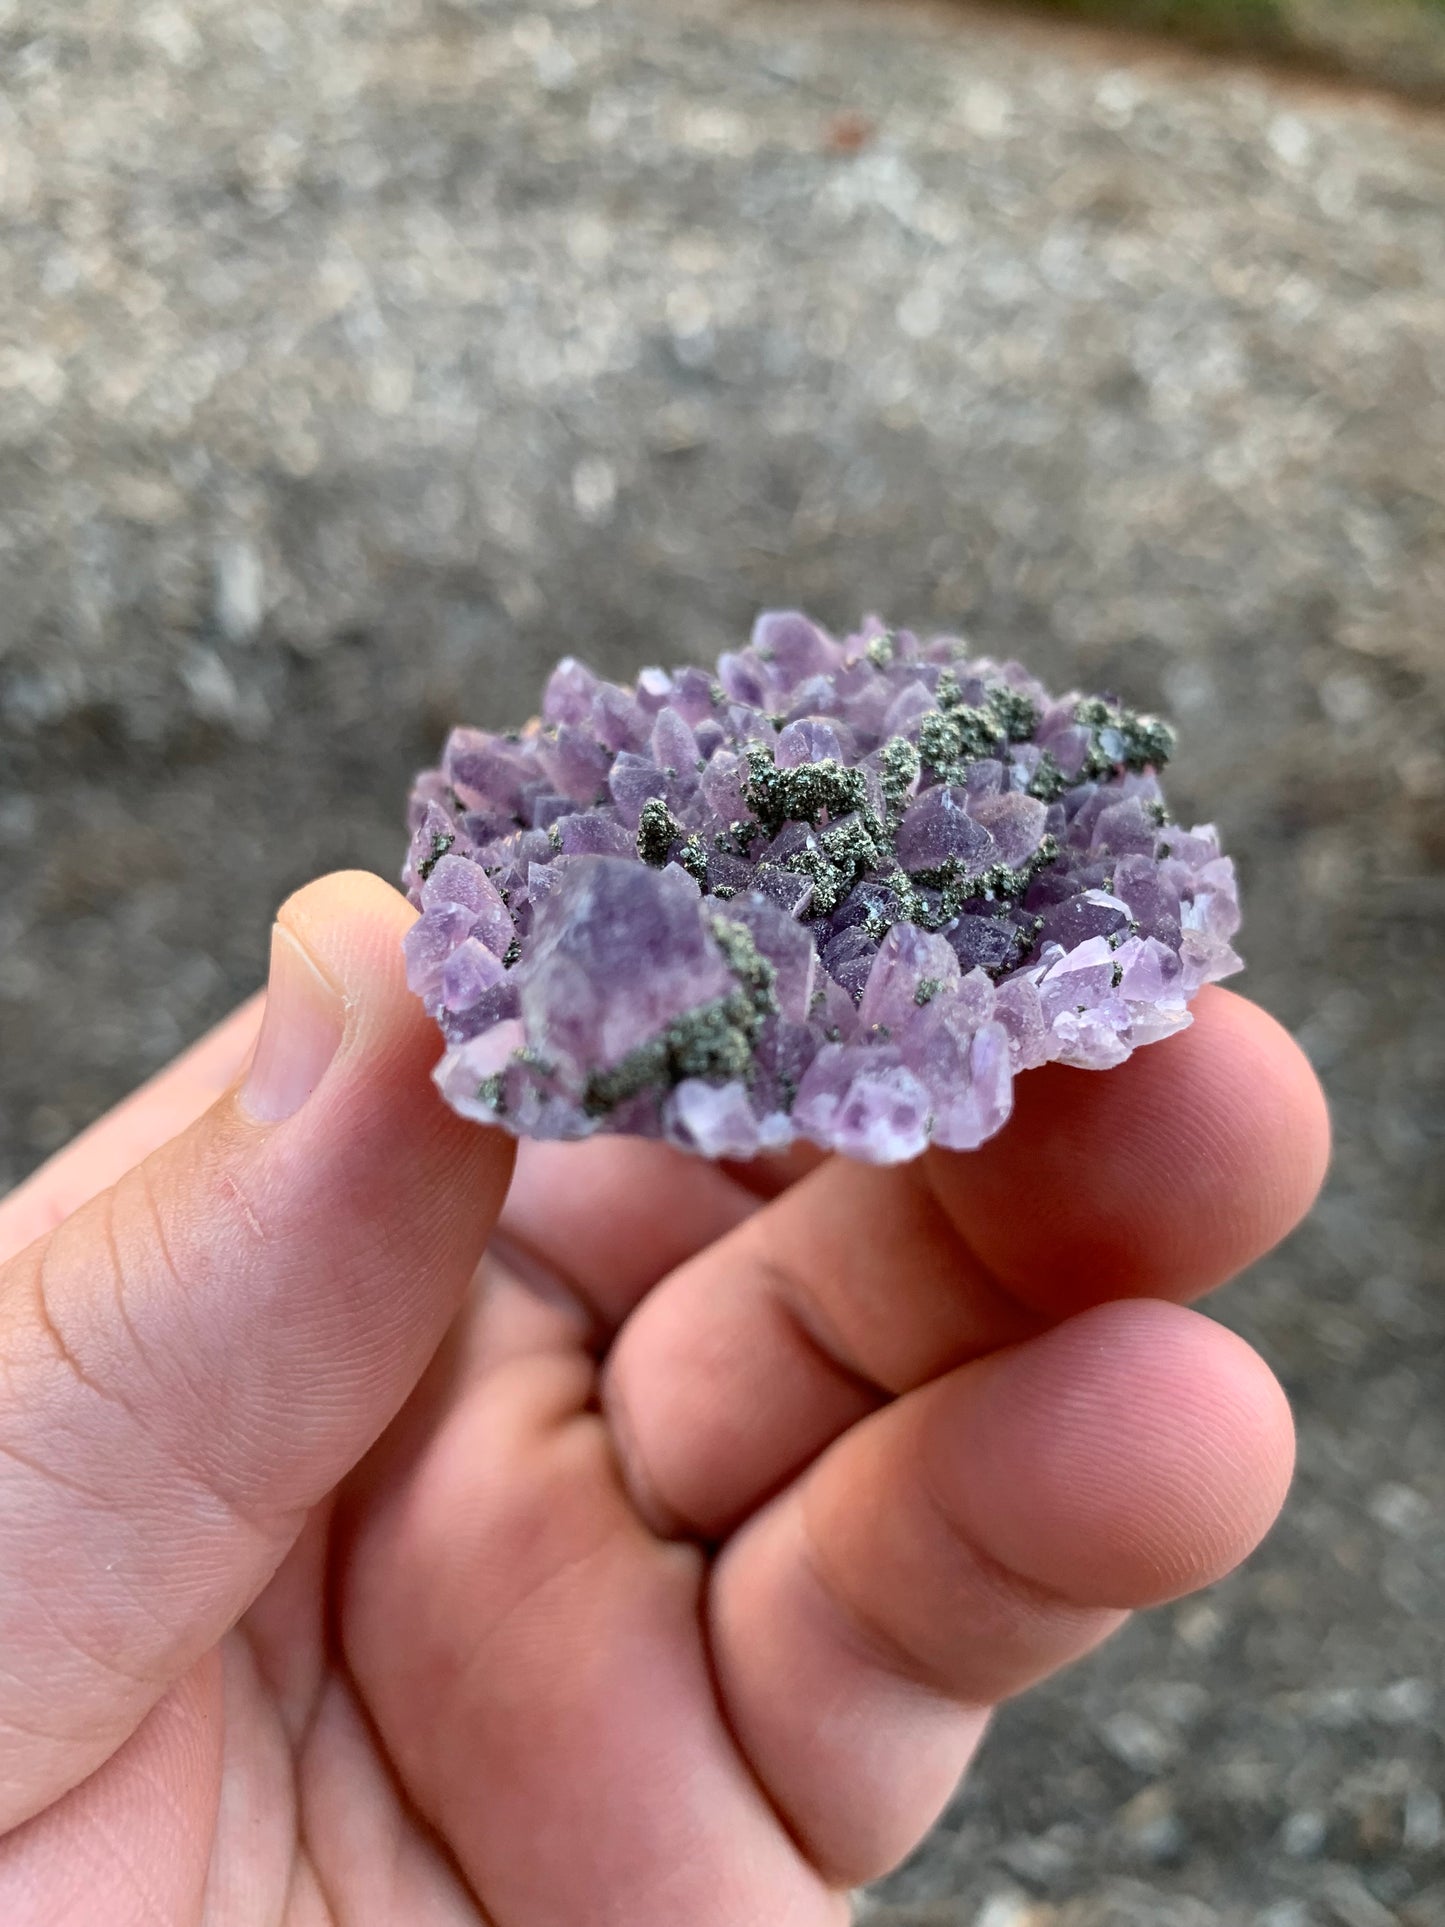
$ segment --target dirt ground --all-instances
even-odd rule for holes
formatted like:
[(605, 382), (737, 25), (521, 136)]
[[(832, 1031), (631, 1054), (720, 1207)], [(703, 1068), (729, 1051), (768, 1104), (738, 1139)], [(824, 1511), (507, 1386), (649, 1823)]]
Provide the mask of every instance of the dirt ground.
[(1284, 1523), (1250, 1568), (1200, 1601), (1145, 1617), (1071, 1678), (1006, 1710), (970, 1784), (917, 1858), (862, 1909), (878, 1927), (1445, 1927), (1445, 1300), (1440, 1260), (1445, 854), (1445, 124), (1385, 103), (906, 2), (322, 0), (301, 9), (224, 0), (5, 0), (0, 29), (0, 1186), (16, 1179), (259, 981), (270, 912), (291, 885), (343, 862), (396, 872), (405, 786), (456, 718), (502, 724), (532, 711), (544, 661), (567, 649), (616, 671), (715, 652), (769, 604), (959, 628), (1060, 682), (1115, 687), (1179, 723), (1176, 799), (1220, 821), (1246, 886), (1246, 989), (1297, 1030), (1331, 1090), (1340, 1140), (1331, 1190), (1310, 1226), (1218, 1304), (1281, 1372), (1301, 1423), (1301, 1474)]

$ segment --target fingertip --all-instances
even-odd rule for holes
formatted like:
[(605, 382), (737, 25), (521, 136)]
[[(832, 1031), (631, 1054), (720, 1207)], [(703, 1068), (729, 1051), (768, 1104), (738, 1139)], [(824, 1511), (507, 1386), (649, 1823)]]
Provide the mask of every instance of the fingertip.
[[(820, 1865), (855, 1880), (873, 1877), (923, 1830), (979, 1733), (972, 1712), (1011, 1696), (1092, 1649), (1134, 1608), (1159, 1603), (1218, 1578), (1256, 1545), (1283, 1501), (1292, 1461), (1292, 1428), (1282, 1393), (1264, 1364), (1232, 1334), (1195, 1314), (1156, 1300), (1104, 1305), (933, 1381), (866, 1417), (726, 1544), (710, 1592), (717, 1674), (732, 1725), (760, 1777)], [(815, 1720), (785, 1717), (801, 1680)], [(861, 1756), (852, 1738), (866, 1723), (870, 1741)]]
[(1331, 1123), (1325, 1092), (1298, 1041), (1271, 1014), (1252, 1001), (1217, 986), (1209, 986), (1196, 1002), (1196, 1023), (1184, 1037), (1192, 1039), (1195, 1075), (1215, 1077), (1224, 1113), (1232, 1100), (1235, 1135), (1241, 1155), (1257, 1154), (1261, 1176), (1273, 1181), (1270, 1225), (1276, 1242), (1301, 1222), (1315, 1202), (1325, 1178), (1331, 1154)]
[(402, 940), (417, 914), (401, 893), (374, 873), (353, 870), (333, 873), (302, 886), (281, 904), (275, 922), (302, 946), (319, 969), (335, 983), (352, 1006), (356, 1003), (355, 984), (362, 980), (373, 994), (405, 1001), (407, 1012), (422, 1016), (420, 1003), (406, 993)]
[(1056, 1317), (1114, 1297), (1151, 1295), (1184, 1300), (1214, 1288), (1270, 1249), (1302, 1220), (1318, 1194), (1329, 1158), (1329, 1120), (1323, 1093), (1300, 1047), (1266, 1011), (1233, 993), (1210, 987), (1195, 1001), (1193, 1026), (1103, 1074), (1050, 1065), (1017, 1080), (1015, 1115), (1000, 1136), (970, 1154), (934, 1154), (927, 1169), (935, 1192), (976, 1255), (1012, 1293), (1031, 1308)]
[(373, 872), (355, 869), (330, 872), (297, 888), (282, 903), (276, 919), (301, 932), (318, 922), (324, 924), (353, 917), (383, 917), (407, 928), (417, 915), (400, 891)]
[[(296, 1114), (297, 1143), (320, 1136), (342, 1164), (361, 1165), (380, 1158), (425, 1172), (427, 1192), (448, 1192), (453, 1201), (449, 1214), (460, 1222), (492, 1226), (511, 1175), (515, 1145), (509, 1134), (464, 1120), (447, 1109), (430, 1076), (443, 1047), (436, 1026), (407, 984), (403, 940), (417, 913), (400, 892), (371, 871), (352, 870), (329, 874), (300, 887), (279, 907), (275, 928), (332, 991), (343, 1022), (339, 1049)], [(268, 1010), (247, 1087), (262, 1060), (273, 1013)], [(287, 1037), (274, 1054), (287, 1061), (296, 1053)], [(274, 970), (267, 1005), (277, 1000)], [(276, 1012), (279, 1029), (288, 1029), (284, 1013)]]
[(1011, 1351), (966, 1369), (933, 1413), (926, 1446), (933, 1473), (965, 1532), (1005, 1569), (1080, 1606), (1126, 1609), (1156, 1604), (1212, 1582), (1237, 1566), (1265, 1536), (1284, 1503), (1295, 1462), (1293, 1421), (1283, 1390), (1263, 1359), (1233, 1332), (1196, 1313), (1155, 1300), (1096, 1307)]

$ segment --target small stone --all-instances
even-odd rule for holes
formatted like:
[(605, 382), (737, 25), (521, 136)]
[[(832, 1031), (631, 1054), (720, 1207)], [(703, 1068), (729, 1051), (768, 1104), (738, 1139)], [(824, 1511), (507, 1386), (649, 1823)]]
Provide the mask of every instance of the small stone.
[(1437, 1693), (1432, 1683), (1422, 1678), (1408, 1678), (1391, 1683), (1374, 1694), (1372, 1711), (1376, 1719), (1390, 1726), (1424, 1725), (1432, 1717)]
[(1445, 1805), (1439, 1793), (1432, 1788), (1420, 1786), (1409, 1789), (1405, 1797), (1402, 1835), (1404, 1848), (1409, 1852), (1432, 1853), (1445, 1844)]
[(1110, 1752), (1124, 1764), (1138, 1772), (1153, 1772), (1169, 1762), (1176, 1749), (1170, 1737), (1161, 1728), (1134, 1712), (1123, 1710), (1109, 1717), (1102, 1725), (1101, 1734)]
[(1176, 1858), (1185, 1845), (1185, 1834), (1170, 1791), (1162, 1785), (1153, 1785), (1144, 1789), (1120, 1810), (1116, 1822), (1124, 1844), (1135, 1858), (1154, 1864), (1161, 1864)]
[(1315, 1858), (1324, 1848), (1328, 1830), (1325, 1816), (1315, 1810), (1300, 1810), (1289, 1815), (1280, 1827), (1278, 1839), (1281, 1851), (1291, 1858), (1305, 1860)]
[(1406, 1538), (1417, 1538), (1435, 1522), (1434, 1509), (1422, 1494), (1407, 1485), (1391, 1482), (1380, 1486), (1370, 1496), (1367, 1507), (1373, 1519), (1393, 1533)]
[(1399, 1916), (1375, 1897), (1355, 1874), (1342, 1867), (1333, 1871), (1324, 1884), (1322, 1896), (1331, 1917), (1343, 1927), (1400, 1927)]
[(1256, 1919), (1255, 1927), (1318, 1927), (1318, 1918), (1303, 1901), (1291, 1898), (1272, 1903), (1260, 1912)]
[(995, 1892), (986, 1898), (973, 1920), (973, 1927), (1040, 1927), (1044, 1910), (1036, 1908), (1027, 1896), (1017, 1890), (1006, 1889)]
[(248, 642), (260, 627), (264, 616), (266, 587), (263, 562), (254, 545), (242, 539), (231, 539), (220, 544), (216, 552), (214, 571), (214, 610), (217, 626), (227, 639), (234, 642)]
[(1440, 1882), (1417, 1894), (1401, 1908), (1401, 1917), (1404, 1927), (1445, 1927), (1445, 1882)]
[[(1050, 1061), (1103, 1070), (1188, 1023), (1191, 994), (1239, 965), (1230, 943), (1239, 921), (1232, 869), (1211, 828), (1171, 825), (1156, 778), (1171, 732), (1108, 698), (1050, 698), (1019, 666), (969, 658), (958, 641), (886, 630), (874, 619), (839, 640), (797, 611), (761, 615), (747, 643), (708, 669), (647, 667), (628, 689), (565, 657), (550, 675), (536, 722), (503, 734), (458, 727), (413, 792), (405, 883), (421, 915), (405, 940), (409, 982), (440, 1026), (446, 1047), (436, 1080), (454, 1108), (523, 1135), (575, 1139), (606, 1131), (662, 1138), (707, 1157), (748, 1157), (804, 1139), (868, 1162), (894, 1163), (930, 1145), (971, 1150), (1003, 1127), (1018, 1073)], [(573, 479), (578, 511), (599, 520), (610, 512), (615, 480), (584, 460)], [(1159, 1764), (1137, 1715), (1118, 1714), (1110, 1744), (1144, 1771)]]

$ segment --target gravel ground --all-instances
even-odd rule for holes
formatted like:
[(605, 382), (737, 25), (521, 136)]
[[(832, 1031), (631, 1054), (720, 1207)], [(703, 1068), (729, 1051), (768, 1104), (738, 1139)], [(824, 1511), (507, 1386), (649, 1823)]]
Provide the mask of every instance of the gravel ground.
[(1445, 1920), (1445, 1566), (1439, 1160), (1445, 709), (1445, 125), (1383, 105), (962, 12), (878, 6), (335, 0), (272, 10), (231, 0), (0, 0), (0, 1184), (20, 1176), (259, 979), (268, 915), (286, 888), (338, 861), (396, 869), (404, 786), (456, 716), (498, 724), (531, 710), (543, 659), (570, 648), (616, 671), (717, 649), (767, 603), (955, 626), (1059, 680), (1112, 684), (1181, 724), (1176, 796), (1220, 818), (1246, 878), (1248, 990), (1298, 1030), (1332, 1090), (1340, 1138), (1334, 1182), (1311, 1226), (1220, 1303), (1281, 1371), (1301, 1419), (1302, 1471), (1285, 1523), (1247, 1571), (1203, 1600), (1146, 1617), (1072, 1678), (1005, 1711), (973, 1781), (919, 1857), (863, 1908), (870, 1922), (1001, 1927), (1441, 1927)]

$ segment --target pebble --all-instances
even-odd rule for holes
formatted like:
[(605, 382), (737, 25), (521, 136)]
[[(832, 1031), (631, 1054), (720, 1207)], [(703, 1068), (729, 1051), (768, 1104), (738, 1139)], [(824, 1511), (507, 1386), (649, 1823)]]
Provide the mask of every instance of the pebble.
[(1289, 1815), (1280, 1828), (1279, 1843), (1282, 1852), (1294, 1859), (1312, 1859), (1322, 1851), (1327, 1837), (1328, 1823), (1325, 1814), (1312, 1810), (1301, 1810)]

